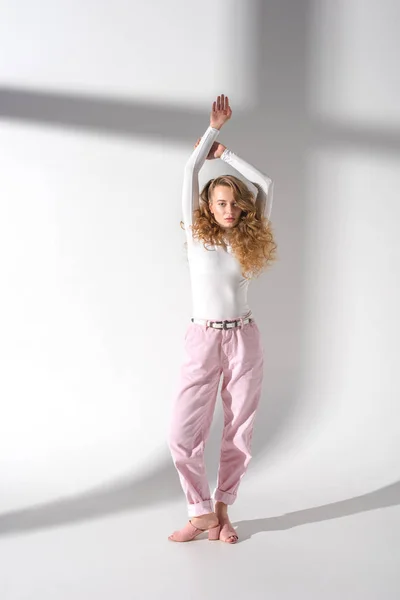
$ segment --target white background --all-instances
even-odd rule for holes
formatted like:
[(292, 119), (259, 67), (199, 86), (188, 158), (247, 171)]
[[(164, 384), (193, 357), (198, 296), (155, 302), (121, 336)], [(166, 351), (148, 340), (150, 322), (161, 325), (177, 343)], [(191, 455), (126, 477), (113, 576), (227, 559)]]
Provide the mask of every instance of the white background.
[[(249, 300), (262, 333), (266, 359), (264, 391), (254, 435), (253, 458), (233, 512), (241, 539), (255, 542), (235, 547), (237, 565), (250, 565), (233, 587), (235, 599), (249, 592), (248, 581), (254, 582), (250, 598), (321, 598), (397, 598), (399, 591), (399, 381), (400, 147), (398, 3), (393, 0), (252, 1), (228, 0), (129, 2), (25, 1), (3, 2), (0, 9), (0, 529), (3, 571), (0, 586), (3, 599), (42, 598), (160, 598), (168, 591), (169, 579), (160, 566), (168, 553), (171, 571), (182, 578), (182, 588), (168, 593), (188, 599), (184, 584), (221, 557), (204, 545), (163, 548), (167, 534), (185, 523), (185, 504), (166, 444), (169, 414), (177, 387), (184, 332), (191, 314), (190, 282), (180, 226), (182, 170), (195, 142), (207, 127), (211, 103), (220, 92), (229, 95), (234, 115), (220, 136), (222, 143), (275, 179), (273, 221), (280, 261), (251, 286)], [(211, 486), (217, 469), (221, 416), (219, 407), (207, 452)], [(161, 571), (159, 582), (133, 577), (128, 555)], [(200, 182), (227, 168), (218, 161), (204, 166)], [(50, 561), (45, 572), (30, 559), (35, 550)], [(265, 559), (269, 563), (268, 584), (261, 578)], [(291, 530), (279, 538), (270, 536), (271, 529)], [(221, 594), (218, 584), (206, 594)]]

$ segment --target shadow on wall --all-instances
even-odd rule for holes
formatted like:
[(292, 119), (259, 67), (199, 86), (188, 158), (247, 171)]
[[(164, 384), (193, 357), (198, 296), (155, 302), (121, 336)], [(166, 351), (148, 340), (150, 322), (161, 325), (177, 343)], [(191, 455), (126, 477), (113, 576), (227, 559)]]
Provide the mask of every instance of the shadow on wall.
[(179, 484), (176, 480), (175, 493), (171, 491), (171, 484), (178, 476), (170, 460), (165, 460), (158, 466), (146, 474), (130, 480), (128, 478), (100, 486), (75, 496), (58, 499), (36, 506), (9, 512), (0, 516), (0, 536), (20, 532), (25, 532), (95, 519), (107, 515), (122, 512), (169, 501), (173, 495), (177, 495)]

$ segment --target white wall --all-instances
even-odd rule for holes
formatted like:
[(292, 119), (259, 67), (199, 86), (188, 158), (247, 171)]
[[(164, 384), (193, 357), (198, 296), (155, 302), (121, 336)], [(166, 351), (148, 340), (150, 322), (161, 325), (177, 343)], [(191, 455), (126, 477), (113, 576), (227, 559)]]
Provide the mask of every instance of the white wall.
[[(236, 109), (241, 104), (250, 103), (254, 82), (247, 74), (253, 57), (254, 47), (251, 42), (254, 26), (253, 11), (246, 10), (246, 5), (238, 0), (187, 2), (181, 0), (157, 1), (149, 3), (125, 0), (117, 0), (111, 4), (105, 0), (63, 1), (41, 0), (35, 3), (19, 0), (2, 3), (0, 28), (3, 48), (0, 59), (1, 82), (7, 85), (32, 89), (71, 92), (146, 101), (150, 103), (179, 105), (186, 108), (207, 106), (211, 95), (217, 90), (235, 91)], [(235, 85), (233, 81), (239, 68), (241, 86)]]
[[(165, 497), (182, 501), (165, 442), (169, 413), (178, 380), (183, 334), (190, 317), (189, 277), (183, 249), (184, 235), (179, 227), (182, 168), (194, 142), (207, 127), (210, 104), (219, 92), (230, 95), (234, 114), (220, 139), (275, 179), (273, 219), (281, 260), (250, 288), (250, 301), (263, 334), (266, 362), (264, 396), (254, 437), (254, 459), (247, 478), (247, 489), (268, 498), (272, 489), (292, 490), (283, 500), (287, 510), (302, 501), (315, 504), (367, 493), (394, 482), (398, 475), (399, 435), (398, 320), (400, 244), (397, 233), (399, 218), (399, 79), (389, 75), (396, 72), (398, 4), (394, 1), (374, 2), (325, 2), (285, 4), (205, 0), (200, 4), (175, 0), (171, 2), (42, 2), (4, 2), (0, 10), (0, 153), (1, 196), (0, 201), (0, 395), (2, 417), (0, 427), (1, 513), (85, 492), (102, 483), (112, 488), (124, 475), (134, 488), (136, 477), (151, 467), (156, 474), (146, 489), (157, 488), (157, 477), (171, 479)], [(292, 53), (300, 23), (308, 38), (297, 40), (305, 55)], [(208, 450), (212, 466), (219, 436), (215, 433)], [(212, 164), (202, 174), (202, 182), (223, 166)], [(268, 28), (278, 20), (283, 28)]]

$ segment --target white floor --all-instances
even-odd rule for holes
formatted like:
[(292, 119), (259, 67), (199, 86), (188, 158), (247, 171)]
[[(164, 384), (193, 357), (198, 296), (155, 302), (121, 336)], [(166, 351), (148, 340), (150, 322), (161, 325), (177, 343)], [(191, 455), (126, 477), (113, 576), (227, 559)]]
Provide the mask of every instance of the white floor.
[(183, 503), (119, 513), (115, 515), (50, 527), (5, 532), (0, 537), (0, 600), (145, 600), (156, 599), (195, 600), (227, 598), (257, 600), (397, 600), (400, 596), (400, 509), (398, 505), (376, 508), (372, 505), (355, 506), (355, 498), (320, 507), (303, 508), (287, 513), (272, 512), (266, 499), (257, 498), (248, 487), (231, 511), (240, 540), (237, 546), (200, 539), (191, 543), (179, 544), (168, 541), (167, 537), (171, 531), (185, 522)]

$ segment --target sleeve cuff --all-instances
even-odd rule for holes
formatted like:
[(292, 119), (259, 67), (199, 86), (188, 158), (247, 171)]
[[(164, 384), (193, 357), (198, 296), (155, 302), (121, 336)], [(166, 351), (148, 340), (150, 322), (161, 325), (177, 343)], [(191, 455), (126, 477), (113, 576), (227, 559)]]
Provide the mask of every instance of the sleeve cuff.
[(220, 158), (221, 160), (225, 160), (230, 157), (229, 156), (229, 155), (231, 151), (227, 148), (226, 147)]

